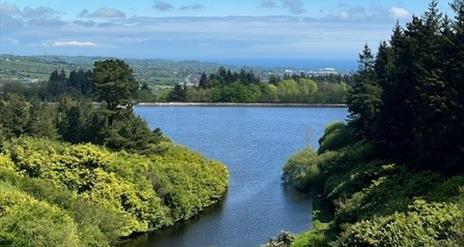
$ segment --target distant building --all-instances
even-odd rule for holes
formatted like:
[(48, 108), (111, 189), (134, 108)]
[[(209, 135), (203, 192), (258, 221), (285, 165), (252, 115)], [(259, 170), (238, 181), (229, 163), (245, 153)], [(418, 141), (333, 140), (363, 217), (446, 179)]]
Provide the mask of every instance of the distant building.
[(191, 73), (193, 74), (189, 74), (184, 80), (185, 85), (191, 87), (197, 87), (199, 84), (201, 78), (201, 74), (199, 73)]

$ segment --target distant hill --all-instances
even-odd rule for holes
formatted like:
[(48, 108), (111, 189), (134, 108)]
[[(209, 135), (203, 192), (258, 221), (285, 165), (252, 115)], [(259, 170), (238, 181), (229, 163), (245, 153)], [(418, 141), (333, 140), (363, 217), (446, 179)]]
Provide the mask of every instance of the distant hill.
[[(214, 73), (222, 66), (233, 71), (237, 71), (242, 68), (251, 69), (265, 82), (270, 74), (281, 76), (285, 74), (299, 74), (304, 71), (307, 74), (315, 76), (340, 73), (345, 74), (349, 72), (332, 68), (306, 69), (291, 67), (277, 67), (273, 68), (230, 65), (209, 62), (191, 61), (179, 61), (164, 59), (128, 59), (122, 58), (134, 69), (136, 78), (141, 83), (146, 83), (151, 86), (160, 85), (172, 85), (184, 82), (191, 74), (205, 73), (209, 74)], [(56, 69), (60, 70), (63, 69), (68, 73), (72, 70), (81, 68), (86, 70), (92, 68), (95, 61), (110, 59), (115, 57), (95, 57), (73, 56), (59, 56), (55, 55), (41, 56), (28, 56), (6, 55), (0, 55), (0, 83), (12, 80), (27, 83), (33, 83), (42, 80), (48, 80), (50, 73)]]
[[(91, 69), (95, 61), (108, 59), (111, 57), (92, 57), (70, 56), (27, 56), (5, 55), (0, 55), (0, 82), (10, 80), (14, 80), (24, 82), (35, 82), (41, 80), (47, 80), (51, 72), (56, 69), (63, 69), (68, 72), (74, 69)], [(192, 61), (178, 61), (159, 59), (123, 59), (134, 69), (136, 77), (140, 83), (146, 83), (150, 85), (170, 85), (183, 81), (190, 74), (203, 72), (210, 73), (215, 72), (221, 66), (231, 69), (238, 69), (238, 66), (231, 66), (215, 63)]]

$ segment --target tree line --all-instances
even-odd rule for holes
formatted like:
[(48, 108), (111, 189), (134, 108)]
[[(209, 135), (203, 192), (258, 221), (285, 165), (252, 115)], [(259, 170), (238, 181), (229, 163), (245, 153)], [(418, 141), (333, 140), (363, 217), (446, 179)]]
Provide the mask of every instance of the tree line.
[[(269, 82), (264, 83), (253, 71), (242, 69), (236, 73), (221, 66), (216, 73), (208, 74), (202, 72), (198, 85), (194, 87), (178, 84), (170, 89), (162, 87), (151, 88), (145, 83), (141, 84), (134, 92), (132, 99), (135, 102), (162, 102), (166, 101), (177, 102), (246, 102), (279, 103), (345, 103), (347, 93), (352, 81), (352, 75), (328, 75), (312, 77), (303, 73), (299, 74), (269, 75)], [(4, 82), (0, 87), (0, 93), (4, 96), (14, 94), (20, 95), (27, 99), (37, 98), (43, 101), (57, 102), (64, 97), (80, 98), (98, 101), (92, 81), (94, 77), (92, 70), (76, 69), (67, 74), (64, 70), (56, 70), (51, 73), (48, 80), (35, 83), (24, 84), (19, 82)]]
[(319, 148), (317, 152), (308, 148), (292, 156), (283, 168), (283, 180), (294, 187), (318, 195), (314, 201), (313, 226), (308, 232), (298, 235), (290, 246), (464, 246), (464, 131), (464, 19), (464, 0), (455, 0), (451, 5), (456, 14), (453, 19), (439, 12), (437, 1), (432, 1), (427, 11), (420, 17), (415, 16), (403, 27), (397, 24), (390, 39), (380, 44), (376, 54), (366, 45), (359, 57), (359, 68), (354, 78), (354, 84), (348, 96), (348, 103), (350, 115), (348, 121), (329, 124), (319, 142)]
[[(90, 142), (119, 150), (123, 149), (133, 151), (145, 152), (154, 151), (162, 138), (159, 128), (152, 132), (144, 121), (133, 113), (133, 101), (139, 86), (133, 75), (133, 70), (121, 60), (96, 61), (93, 71), (72, 71), (68, 79), (63, 71), (55, 71), (51, 74), (50, 79), (45, 85), (48, 89), (46, 99), (55, 99), (55, 103), (49, 103), (34, 95), (29, 99), (22, 95), (12, 94), (3, 95), (0, 105), (0, 135), (5, 139), (17, 138), (24, 135), (44, 138), (57, 139), (73, 143)], [(77, 96), (73, 97), (68, 94), (61, 94), (65, 91), (75, 91)], [(91, 94), (93, 101), (88, 100)]]
[(269, 103), (345, 103), (351, 77), (348, 75), (332, 75), (316, 77), (311, 77), (303, 73), (299, 74), (286, 74), (281, 77), (277, 75), (270, 75), (269, 82), (264, 83), (254, 72), (243, 69), (238, 72), (232, 72), (221, 67), (217, 72), (209, 75), (203, 73), (200, 78), (198, 86), (193, 87), (177, 84), (171, 91), (168, 96), (168, 101), (187, 102), (245, 102), (252, 103), (256, 102)]
[(351, 122), (356, 127), (358, 137), (373, 140), (385, 156), (418, 169), (429, 169), (450, 171), (464, 171), (464, 107), (464, 1), (457, 0), (451, 5), (456, 14), (453, 19), (439, 12), (437, 1), (433, 1), (427, 11), (421, 17), (415, 16), (403, 27), (397, 24), (389, 41), (382, 42), (376, 54), (366, 45), (359, 59), (359, 70), (355, 77), (355, 83), (352, 91), (348, 98)]
[[(0, 94), (4, 97), (13, 94), (20, 95), (27, 99), (37, 98), (43, 101), (55, 102), (64, 97), (82, 98), (90, 100), (97, 100), (92, 81), (94, 76), (92, 70), (85, 70), (81, 69), (71, 70), (68, 75), (63, 69), (60, 70), (56, 69), (51, 72), (48, 80), (34, 83), (25, 84), (20, 82), (10, 81), (3, 82), (0, 86)], [(150, 87), (145, 83), (137, 85), (140, 86), (135, 90), (132, 99), (135, 101), (156, 101), (158, 98)]]

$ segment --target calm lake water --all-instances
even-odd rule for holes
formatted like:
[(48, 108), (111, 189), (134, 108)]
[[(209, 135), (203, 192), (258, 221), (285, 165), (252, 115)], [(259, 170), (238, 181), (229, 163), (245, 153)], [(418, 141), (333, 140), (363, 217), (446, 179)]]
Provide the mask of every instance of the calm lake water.
[(223, 202), (209, 209), (199, 217), (188, 222), (155, 234), (146, 234), (129, 243), (126, 247), (173, 247), (180, 246), (191, 247), (216, 246), (221, 247), (236, 246), (241, 247), (258, 246), (282, 230), (287, 230), (297, 233), (309, 229), (311, 225), (311, 200), (307, 195), (296, 192), (281, 184), (282, 167), (291, 154), (309, 145), (316, 148), (318, 138), (322, 135), (324, 128), (328, 123), (346, 118), (348, 111), (344, 108), (291, 108), (269, 107), (137, 107), (136, 112), (146, 120), (152, 128), (160, 128), (177, 143), (182, 144), (212, 159), (218, 160), (227, 165), (230, 172), (229, 190)]

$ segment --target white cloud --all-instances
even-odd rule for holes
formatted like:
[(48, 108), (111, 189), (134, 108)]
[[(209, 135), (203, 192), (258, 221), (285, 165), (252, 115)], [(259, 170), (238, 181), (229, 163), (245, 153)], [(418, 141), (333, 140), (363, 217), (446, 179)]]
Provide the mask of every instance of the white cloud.
[(170, 4), (166, 2), (162, 1), (155, 1), (153, 7), (153, 9), (155, 9), (159, 11), (170, 11), (174, 9), (174, 7)]
[(30, 7), (25, 7), (22, 12), (22, 16), (28, 18), (48, 18), (57, 15), (59, 12), (51, 8), (47, 7), (38, 7), (34, 8)]
[(125, 13), (117, 9), (111, 8), (100, 8), (98, 9), (92, 13), (88, 13), (90, 12), (86, 9), (82, 10), (79, 15), (79, 17), (83, 17), (102, 18), (125, 18)]
[(50, 44), (45, 44), (45, 46), (60, 47), (95, 47), (100, 46), (100, 44), (92, 42), (86, 41), (81, 41), (74, 40), (70, 41), (55, 41)]
[(0, 13), (1, 15), (10, 16), (17, 16), (21, 15), (21, 12), (17, 6), (13, 4), (3, 3), (1, 3), (0, 6)]
[(350, 16), (348, 12), (344, 11), (342, 11), (339, 15), (340, 19), (345, 20), (349, 19)]
[(397, 19), (401, 19), (406, 18), (411, 16), (411, 13), (407, 10), (403, 8), (399, 7), (392, 7), (389, 11), (391, 17)]

